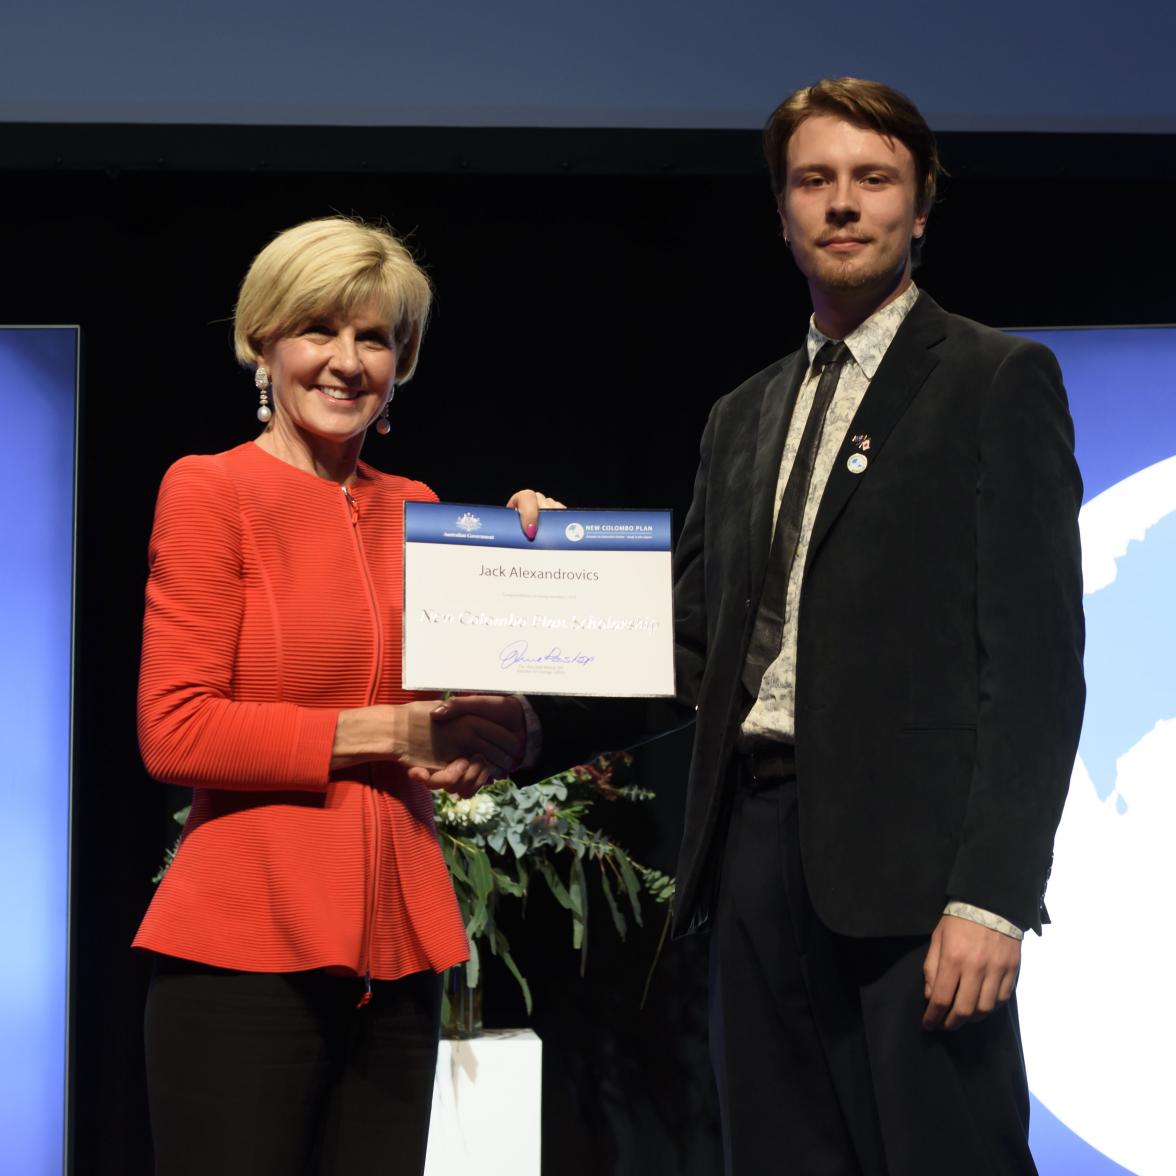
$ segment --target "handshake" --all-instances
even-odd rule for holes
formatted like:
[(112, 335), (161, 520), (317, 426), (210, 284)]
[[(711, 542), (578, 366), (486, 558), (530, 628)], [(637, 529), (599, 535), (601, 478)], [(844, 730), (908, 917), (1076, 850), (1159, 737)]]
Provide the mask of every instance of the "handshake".
[(409, 778), (467, 797), (494, 779), (507, 777), (525, 761), (528, 731), (525, 705), (519, 696), (475, 694), (455, 697), (439, 702), (411, 703), (396, 709), (405, 713), (408, 738), (400, 759), (409, 765)]

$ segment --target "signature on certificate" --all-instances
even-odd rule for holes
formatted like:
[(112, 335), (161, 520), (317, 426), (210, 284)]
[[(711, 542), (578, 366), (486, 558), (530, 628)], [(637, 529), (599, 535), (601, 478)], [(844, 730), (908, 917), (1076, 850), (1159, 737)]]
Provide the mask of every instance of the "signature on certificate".
[(528, 644), (525, 640), (519, 639), (508, 643), (500, 652), (500, 667), (505, 670), (518, 666), (535, 665), (588, 665), (595, 661), (595, 656), (581, 652), (565, 654), (559, 646), (553, 646), (544, 653), (533, 655), (528, 652)]

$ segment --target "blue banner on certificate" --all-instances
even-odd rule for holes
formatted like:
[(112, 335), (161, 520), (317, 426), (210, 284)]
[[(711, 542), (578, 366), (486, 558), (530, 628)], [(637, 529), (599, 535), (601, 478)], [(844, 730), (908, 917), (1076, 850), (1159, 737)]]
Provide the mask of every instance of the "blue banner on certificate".
[(406, 502), (403, 682), (406, 688), (623, 697), (670, 696), (674, 691), (671, 551), (671, 519), (669, 511), (566, 510), (543, 512), (535, 541), (526, 540), (513, 509), (455, 504)]

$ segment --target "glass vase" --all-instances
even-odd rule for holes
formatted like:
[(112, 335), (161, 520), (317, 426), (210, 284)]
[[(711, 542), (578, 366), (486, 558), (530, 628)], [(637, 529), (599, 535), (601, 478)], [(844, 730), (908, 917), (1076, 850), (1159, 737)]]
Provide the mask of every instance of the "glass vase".
[(452, 1039), (466, 1039), (478, 1036), (483, 1030), (482, 1004), (482, 991), (480, 979), (478, 985), (470, 987), (467, 982), (467, 972), (464, 964), (448, 969), (443, 973), (443, 989), (441, 1037)]

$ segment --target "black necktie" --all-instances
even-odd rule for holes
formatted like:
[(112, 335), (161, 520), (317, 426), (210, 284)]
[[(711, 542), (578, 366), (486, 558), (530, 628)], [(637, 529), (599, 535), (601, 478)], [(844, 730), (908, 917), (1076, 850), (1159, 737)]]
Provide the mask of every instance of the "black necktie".
[(753, 700), (758, 697), (763, 675), (780, 653), (790, 572), (795, 559), (805, 507), (825, 417), (839, 381), (842, 366), (849, 353), (844, 342), (826, 341), (815, 358), (814, 367), (822, 372), (780, 503), (762, 592), (742, 677), (743, 682)]

